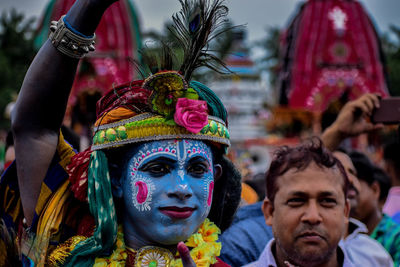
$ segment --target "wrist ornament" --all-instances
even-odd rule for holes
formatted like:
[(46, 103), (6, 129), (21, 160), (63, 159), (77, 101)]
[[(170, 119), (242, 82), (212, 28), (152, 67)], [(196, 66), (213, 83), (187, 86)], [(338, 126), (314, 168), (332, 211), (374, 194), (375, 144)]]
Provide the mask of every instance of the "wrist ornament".
[(49, 40), (50, 39), (54, 47), (60, 52), (70, 57), (79, 59), (85, 56), (89, 52), (95, 50), (94, 43), (95, 45), (95, 34), (92, 36), (85, 36), (74, 29), (75, 30), (71, 30), (71, 25), (67, 26), (64, 20), (65, 14), (57, 21), (51, 21)]

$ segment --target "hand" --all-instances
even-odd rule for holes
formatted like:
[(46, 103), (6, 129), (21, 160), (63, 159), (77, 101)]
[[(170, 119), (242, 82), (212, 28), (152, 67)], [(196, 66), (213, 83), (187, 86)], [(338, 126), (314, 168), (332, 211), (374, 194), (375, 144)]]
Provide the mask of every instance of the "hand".
[(374, 124), (367, 120), (372, 114), (372, 113), (375, 108), (379, 108), (379, 97), (374, 94), (366, 94), (357, 99), (349, 102), (343, 107), (334, 123), (323, 133), (321, 138), (326, 146), (331, 150), (335, 150), (342, 140), (348, 137), (355, 136), (375, 130), (383, 127), (383, 124)]
[(182, 263), (184, 267), (196, 267), (196, 265), (192, 258), (191, 257), (190, 252), (188, 248), (183, 242), (179, 242), (177, 246), (177, 249), (179, 253), (182, 260)]
[(375, 108), (379, 108), (379, 104), (380, 105), (378, 96), (374, 94), (366, 94), (353, 101), (348, 102), (342, 109), (339, 113), (337, 118), (332, 126), (337, 128), (340, 134), (346, 136), (344, 137), (356, 136), (362, 133), (365, 133), (377, 129), (382, 128), (382, 124), (374, 124), (366, 120), (366, 117), (370, 117), (372, 113)]

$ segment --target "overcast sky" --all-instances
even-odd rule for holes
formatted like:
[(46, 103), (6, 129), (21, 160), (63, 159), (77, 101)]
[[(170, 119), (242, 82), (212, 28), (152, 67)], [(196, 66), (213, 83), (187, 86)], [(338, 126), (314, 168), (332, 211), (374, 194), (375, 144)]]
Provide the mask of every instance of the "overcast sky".
[[(250, 41), (258, 40), (265, 36), (265, 29), (269, 26), (285, 26), (289, 18), (296, 9), (300, 0), (225, 0), (230, 10), (229, 16), (235, 24), (247, 24), (248, 36)], [(142, 29), (147, 30), (151, 29), (160, 30), (166, 20), (170, 18), (171, 14), (179, 10), (180, 6), (178, 0), (132, 0), (134, 3), (139, 14)], [(377, 26), (379, 32), (387, 32), (390, 24), (400, 26), (400, 17), (399, 13), (400, 7), (400, 0), (360, 0), (370, 15)], [(0, 9), (1, 11), (14, 7), (18, 10), (23, 12), (28, 16), (40, 17), (45, 7), (49, 0), (0, 0)]]

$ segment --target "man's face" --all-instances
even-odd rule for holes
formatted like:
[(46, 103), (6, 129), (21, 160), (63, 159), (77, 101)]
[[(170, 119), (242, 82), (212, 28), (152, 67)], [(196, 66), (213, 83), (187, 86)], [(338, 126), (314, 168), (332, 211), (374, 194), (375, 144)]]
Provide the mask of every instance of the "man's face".
[(273, 231), (276, 242), (276, 258), (289, 260), (292, 264), (304, 266), (313, 266), (329, 261), (334, 256), (339, 242), (347, 226), (349, 209), (349, 205), (345, 198), (343, 190), (343, 178), (337, 168), (321, 168), (312, 162), (306, 169), (300, 171), (291, 169), (277, 179), (278, 190), (275, 196), (274, 203), (271, 203), (267, 198), (264, 202), (263, 209), (267, 224), (272, 226)]
[(149, 142), (136, 147), (130, 159), (122, 181), (123, 200), (126, 213), (123, 216), (125, 234), (128, 238), (138, 240), (143, 244), (157, 244), (170, 245), (186, 239), (194, 233), (207, 216), (211, 206), (214, 183), (214, 169), (211, 148), (201, 141), (187, 140), (169, 140)]
[(359, 195), (361, 188), (360, 182), (357, 177), (357, 172), (349, 156), (342, 152), (336, 151), (333, 154), (342, 164), (345, 170), (349, 180), (350, 186), (349, 190), (348, 191), (347, 198), (349, 199), (350, 205), (350, 216), (353, 217), (353, 213), (357, 207), (359, 203)]
[(365, 223), (376, 210), (379, 210), (379, 186), (378, 182), (375, 182), (371, 185), (364, 181), (365, 180), (360, 179), (360, 183), (361, 189), (360, 187), (359, 201), (358, 205), (351, 213), (353, 217)]

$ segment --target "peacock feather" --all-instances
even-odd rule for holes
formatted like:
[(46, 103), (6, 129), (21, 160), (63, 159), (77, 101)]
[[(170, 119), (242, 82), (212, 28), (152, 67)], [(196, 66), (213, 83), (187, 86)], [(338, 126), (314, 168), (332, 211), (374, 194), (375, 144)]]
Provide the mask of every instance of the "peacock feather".
[(146, 48), (141, 51), (142, 60), (143, 64), (140, 69), (141, 76), (145, 77), (163, 70), (175, 70), (180, 72), (184, 77), (186, 81), (190, 81), (192, 75), (195, 69), (202, 67), (207, 67), (219, 73), (225, 73), (230, 72), (225, 64), (209, 47), (210, 42), (222, 34), (236, 27), (231, 25), (227, 18), (228, 8), (223, 4), (224, 0), (179, 0), (182, 7), (181, 10), (172, 17), (173, 23), (167, 27), (174, 40), (162, 41), (158, 50)]

